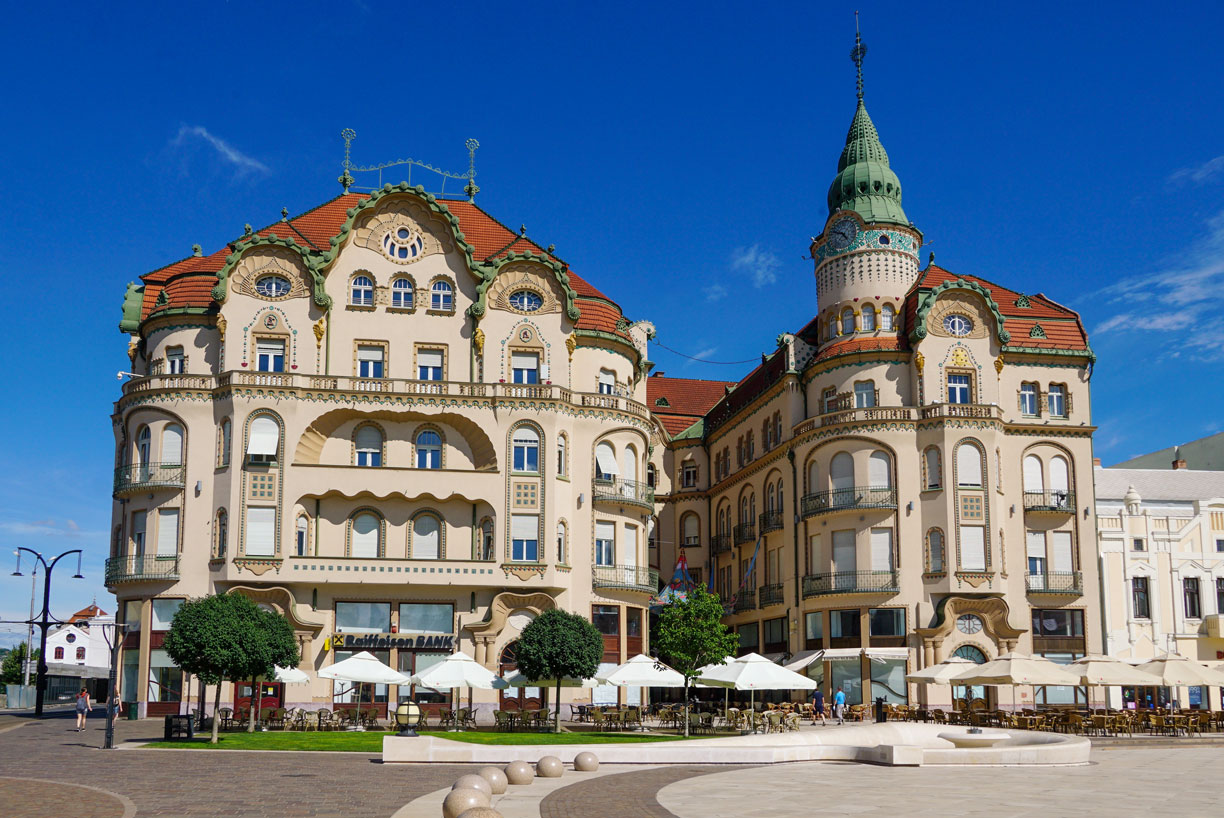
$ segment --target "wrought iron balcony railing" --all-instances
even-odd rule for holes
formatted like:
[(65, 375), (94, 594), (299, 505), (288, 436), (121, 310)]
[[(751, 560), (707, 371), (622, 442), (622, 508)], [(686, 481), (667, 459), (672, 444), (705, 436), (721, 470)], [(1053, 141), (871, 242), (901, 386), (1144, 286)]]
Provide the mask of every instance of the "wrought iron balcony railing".
[(756, 539), (756, 526), (752, 523), (742, 523), (735, 526), (733, 530), (733, 534), (735, 545), (752, 542)]
[(595, 565), (593, 571), (593, 588), (625, 590), (653, 594), (658, 591), (658, 572), (650, 567), (631, 565)]
[(782, 529), (784, 525), (784, 519), (782, 511), (768, 511), (761, 514), (759, 519), (760, 529), (762, 534), (768, 533)]
[(733, 611), (737, 613), (755, 610), (757, 606), (756, 603), (756, 594), (755, 590), (749, 589), (743, 589), (737, 597), (732, 607)]
[(171, 463), (152, 462), (139, 464), (121, 466), (115, 469), (113, 491), (115, 496), (157, 488), (175, 488), (180, 489), (184, 488), (185, 470), (183, 463)]
[(773, 605), (778, 605), (783, 604), (783, 584), (771, 584), (760, 587), (758, 594), (759, 606), (763, 608)]
[(104, 581), (107, 586), (113, 586), (121, 583), (141, 581), (173, 581), (179, 579), (179, 558), (174, 556), (138, 555), (136, 556), (120, 556), (107, 559), (104, 571)]
[(1060, 572), (1054, 571), (1042, 573), (1027, 573), (1026, 578), (1026, 588), (1029, 593), (1062, 594), (1081, 595), (1083, 592), (1081, 571)]
[(731, 535), (725, 534), (716, 534), (711, 537), (711, 550), (714, 555), (722, 553), (730, 552), (733, 546)]
[(614, 478), (596, 478), (593, 482), (593, 497), (595, 501), (623, 504), (633, 504), (653, 509), (654, 503), (654, 489), (644, 482)]
[(852, 487), (808, 494), (801, 498), (801, 513), (804, 518), (835, 511), (853, 509), (896, 509), (897, 505), (896, 489), (887, 487)]
[(1074, 492), (1064, 489), (1036, 491), (1024, 491), (1024, 510), (1033, 512), (1074, 514), (1076, 501)]
[(894, 571), (847, 571), (804, 575), (802, 585), (804, 598), (823, 595), (865, 593), (895, 593), (899, 591), (898, 573)]

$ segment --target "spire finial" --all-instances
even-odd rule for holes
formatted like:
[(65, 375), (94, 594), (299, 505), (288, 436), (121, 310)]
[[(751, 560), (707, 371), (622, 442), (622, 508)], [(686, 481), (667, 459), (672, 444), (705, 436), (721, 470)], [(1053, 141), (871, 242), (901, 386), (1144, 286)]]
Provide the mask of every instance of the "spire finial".
[(868, 50), (862, 42), (859, 27), (859, 11), (855, 11), (856, 32), (855, 45), (850, 54), (852, 61), (855, 63), (857, 71), (857, 99), (861, 102), (863, 99), (863, 84), (862, 67), (863, 59)]
[(349, 189), (355, 180), (351, 175), (352, 164), (350, 158), (351, 144), (357, 135), (352, 128), (344, 128), (341, 133), (342, 138), (345, 144), (345, 157), (343, 163), (343, 174), (336, 180), (341, 183), (344, 193), (348, 193)]

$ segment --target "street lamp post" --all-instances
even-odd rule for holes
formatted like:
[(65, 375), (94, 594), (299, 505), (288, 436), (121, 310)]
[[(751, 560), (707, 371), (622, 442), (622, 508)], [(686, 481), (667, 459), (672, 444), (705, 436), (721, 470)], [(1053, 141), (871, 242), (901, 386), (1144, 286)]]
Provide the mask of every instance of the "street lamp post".
[(107, 644), (111, 651), (107, 700), (105, 704), (106, 722), (104, 745), (103, 749), (114, 749), (114, 741), (115, 721), (118, 715), (118, 709), (115, 702), (118, 697), (117, 680), (119, 650), (121, 645), (125, 626), (116, 621), (110, 625), (102, 625), (104, 636), (108, 627), (111, 632), (111, 637)]
[[(46, 645), (48, 630), (53, 624), (63, 624), (61, 620), (52, 618), (49, 611), (50, 601), (49, 597), (52, 572), (54, 568), (61, 559), (74, 553), (78, 555), (78, 567), (73, 579), (83, 579), (81, 572), (81, 549), (75, 549), (64, 552), (56, 556), (49, 564), (40, 553), (25, 547), (18, 547), (17, 552), (25, 551), (36, 558), (43, 567), (44, 575), (44, 591), (42, 612), (38, 619), (31, 617), (27, 624), (39, 626), (40, 632), (40, 650), (37, 667), (36, 688), (35, 717), (41, 719), (43, 714), (47, 667), (46, 662)], [(13, 576), (23, 576), (20, 567), (20, 553), (18, 553), (17, 570), (13, 571)]]

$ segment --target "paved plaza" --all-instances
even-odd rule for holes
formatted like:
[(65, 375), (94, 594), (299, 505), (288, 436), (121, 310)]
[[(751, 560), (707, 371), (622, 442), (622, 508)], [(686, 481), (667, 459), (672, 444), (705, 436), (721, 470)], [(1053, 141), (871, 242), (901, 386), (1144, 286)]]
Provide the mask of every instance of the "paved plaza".
[[(1218, 815), (1218, 771), (1223, 747), (1096, 749), (1091, 766), (1042, 768), (890, 768), (848, 763), (807, 763), (735, 768), (690, 765), (616, 772), (556, 789), (538, 803), (541, 818), (675, 818), (821, 816), (1009, 816)], [(55, 713), (42, 722), (0, 715), (0, 800), (5, 818), (128, 818), (132, 816), (298, 816), (389, 817), (415, 799), (449, 785), (459, 775), (474, 768), (460, 765), (382, 765), (375, 754), (141, 750), (101, 751), (102, 721), (96, 718), (85, 733), (74, 732), (70, 713)], [(119, 722), (119, 742), (158, 738), (160, 722)]]

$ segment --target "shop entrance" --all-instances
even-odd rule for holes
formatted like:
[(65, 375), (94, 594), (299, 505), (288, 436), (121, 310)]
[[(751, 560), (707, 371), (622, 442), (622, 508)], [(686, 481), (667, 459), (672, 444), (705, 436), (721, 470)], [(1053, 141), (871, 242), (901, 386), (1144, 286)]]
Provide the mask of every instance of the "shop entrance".
[(1122, 691), (1124, 709), (1167, 709), (1170, 703), (1169, 688), (1158, 686), (1123, 686)]
[[(524, 710), (535, 710), (543, 708), (544, 694), (540, 687), (522, 687), (520, 688), (507, 688), (501, 691), (499, 699), (501, 709), (509, 711)], [(499, 662), (499, 669), (500, 675), (504, 676), (517, 670), (517, 664), (515, 656), (516, 641), (508, 644), (502, 651)]]
[(283, 706), (284, 698), (284, 683), (269, 681), (261, 681), (257, 685), (249, 680), (237, 683), (235, 703), (235, 710), (244, 710), (251, 708), (266, 710), (274, 709)]

